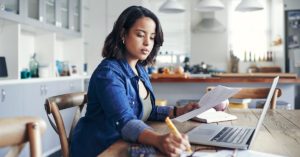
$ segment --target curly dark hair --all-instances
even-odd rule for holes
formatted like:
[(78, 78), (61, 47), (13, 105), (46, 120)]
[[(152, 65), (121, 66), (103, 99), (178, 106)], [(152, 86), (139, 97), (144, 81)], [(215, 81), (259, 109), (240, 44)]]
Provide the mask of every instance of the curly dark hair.
[(152, 50), (148, 57), (144, 60), (143, 61), (139, 61), (142, 65), (146, 65), (153, 64), (157, 55), (158, 52), (164, 41), (162, 29), (159, 21), (157, 17), (154, 13), (147, 9), (141, 6), (130, 6), (121, 13), (117, 20), (114, 24), (113, 29), (106, 38), (102, 52), (102, 56), (105, 58), (125, 59), (126, 48), (122, 42), (122, 38), (125, 34), (129, 32), (130, 28), (134, 25), (137, 20), (143, 17), (147, 17), (152, 19), (155, 23), (156, 25), (155, 32), (154, 45)]

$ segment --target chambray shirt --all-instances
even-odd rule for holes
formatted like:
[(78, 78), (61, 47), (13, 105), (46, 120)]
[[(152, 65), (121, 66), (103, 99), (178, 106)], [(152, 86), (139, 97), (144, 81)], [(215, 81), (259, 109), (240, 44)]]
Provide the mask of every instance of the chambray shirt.
[(130, 142), (137, 142), (138, 136), (146, 129), (152, 129), (141, 120), (143, 116), (143, 107), (138, 90), (138, 80), (143, 81), (146, 88), (149, 91), (152, 104), (152, 110), (148, 120), (156, 120), (160, 121), (165, 119), (172, 107), (167, 106), (165, 107), (161, 107), (155, 106), (155, 98), (149, 78), (144, 68), (138, 63), (136, 67), (140, 76), (136, 76), (126, 60), (104, 59), (95, 70), (91, 77), (88, 92), (88, 101), (86, 115), (80, 119), (73, 133), (71, 147), (71, 157), (80, 157), (84, 156), (91, 157), (96, 156), (102, 152), (119, 139), (123, 139)]

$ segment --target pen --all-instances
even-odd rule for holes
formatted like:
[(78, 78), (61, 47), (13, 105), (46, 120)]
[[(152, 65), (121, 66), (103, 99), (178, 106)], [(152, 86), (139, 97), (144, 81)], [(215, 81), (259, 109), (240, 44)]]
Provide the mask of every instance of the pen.
[[(166, 123), (168, 127), (171, 132), (172, 133), (176, 136), (180, 138), (181, 138), (181, 136), (179, 132), (175, 126), (169, 118), (168, 116), (165, 120)], [(187, 150), (189, 153), (192, 153), (192, 151), (190, 147), (188, 147)]]

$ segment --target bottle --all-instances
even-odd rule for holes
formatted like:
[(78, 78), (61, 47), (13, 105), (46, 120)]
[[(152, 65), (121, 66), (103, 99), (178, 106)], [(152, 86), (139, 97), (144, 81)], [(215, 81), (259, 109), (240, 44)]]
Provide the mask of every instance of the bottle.
[(184, 62), (184, 72), (189, 72), (190, 70), (190, 61), (189, 57), (185, 57), (184, 60), (183, 64)]
[(36, 53), (34, 53), (30, 59), (29, 66), (30, 71), (31, 75), (32, 78), (36, 78), (39, 77), (39, 63), (36, 59)]
[(252, 54), (253, 53), (249, 52), (249, 62), (252, 62)]
[(244, 62), (247, 62), (247, 52), (245, 50), (244, 55)]

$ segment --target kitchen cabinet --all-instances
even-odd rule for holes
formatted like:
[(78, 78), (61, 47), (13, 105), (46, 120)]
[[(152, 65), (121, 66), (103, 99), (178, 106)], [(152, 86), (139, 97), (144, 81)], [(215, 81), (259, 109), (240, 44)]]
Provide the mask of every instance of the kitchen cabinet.
[[(58, 136), (50, 124), (45, 111), (44, 106), (45, 100), (49, 97), (62, 94), (77, 92), (83, 91), (82, 84), (82, 80), (68, 80), (66, 81), (58, 81), (41, 83), (29, 84), (24, 87), (25, 100), (24, 103), (24, 115), (28, 115), (41, 117), (45, 120), (47, 125), (47, 129), (42, 138), (43, 154), (48, 155), (60, 149), (60, 145)], [(66, 128), (67, 134), (70, 130), (75, 109), (66, 109), (61, 111), (62, 117), (64, 121)]]
[[(44, 106), (45, 100), (49, 97), (62, 94), (77, 92), (83, 92), (83, 79), (79, 78), (74, 79), (70, 78), (63, 80), (41, 81), (37, 78), (36, 81), (28, 82), (20, 81), (16, 83), (6, 85), (0, 84), (0, 107), (1, 105), (0, 113), (0, 117), (31, 116), (41, 117), (45, 121), (47, 125), (47, 129), (42, 137), (42, 142), (43, 156), (47, 156), (55, 152), (60, 149), (60, 145), (58, 136), (50, 124), (45, 111)], [(66, 131), (69, 132), (72, 121), (74, 115), (75, 109), (66, 109), (61, 111), (62, 116), (64, 120), (66, 127)], [(29, 150), (27, 144), (19, 156), (28, 156)], [(4, 156), (4, 152), (7, 150), (0, 148), (0, 156)]]
[(82, 21), (81, 14), (81, 0), (0, 0), (0, 18), (13, 21), (21, 24), (25, 24), (31, 26), (44, 29), (45, 30), (63, 33), (79, 37), (81, 34), (81, 25)]
[(22, 103), (21, 99), (17, 99), (15, 98), (20, 96), (20, 92), (22, 89), (23, 88), (16, 85), (1, 85), (0, 88), (0, 118), (9, 117), (13, 117), (19, 115), (21, 115), (23, 107), (19, 105)]
[(82, 74), (82, 72), (84, 61), (84, 43), (81, 34), (81, 0), (0, 0), (0, 20), (3, 21), (1, 25), (0, 42), (0, 56), (5, 56), (7, 63), (7, 67), (9, 72), (7, 80), (14, 79), (20, 79), (20, 73), (23, 69), (28, 68), (29, 60), (33, 53), (36, 53), (38, 62), (43, 66), (49, 68), (49, 76), (53, 77), (57, 76), (56, 61), (64, 61), (68, 62), (70, 66), (75, 65), (79, 74)]
[[(19, 105), (22, 103), (21, 99), (16, 99), (16, 97), (20, 97), (22, 88), (17, 85), (0, 85), (0, 118), (2, 118), (13, 117), (21, 115), (23, 111), (22, 112), (23, 108), (22, 105)], [(0, 151), (0, 156), (4, 156), (9, 149), (10, 148), (1, 148)]]
[[(46, 122), (47, 126), (47, 128), (44, 134), (41, 139), (42, 140), (42, 144), (43, 154), (48, 154), (52, 153), (53, 149), (58, 149), (60, 145), (55, 131), (52, 129), (46, 114), (44, 107), (44, 105), (46, 98), (56, 95), (56, 91), (58, 87), (57, 82), (44, 82), (42, 83), (38, 83), (24, 84), (23, 93), (23, 104), (24, 108), (23, 113), (24, 116), (31, 116), (40, 117)], [(28, 150), (26, 147), (24, 150), (24, 155), (28, 154)]]

